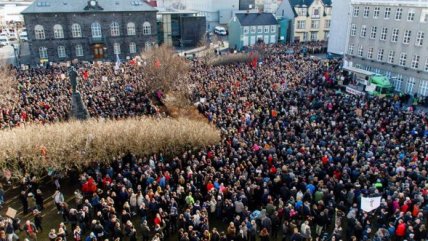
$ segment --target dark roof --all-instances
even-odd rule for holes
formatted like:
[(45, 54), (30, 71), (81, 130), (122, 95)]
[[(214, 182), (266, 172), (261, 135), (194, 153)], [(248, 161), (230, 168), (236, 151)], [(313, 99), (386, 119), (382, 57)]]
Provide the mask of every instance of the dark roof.
[(22, 12), (23, 14), (32, 13), (76, 13), (97, 11), (108, 12), (130, 12), (153, 11), (158, 11), (151, 6), (147, 3), (141, 0), (98, 0), (98, 4), (96, 8), (87, 10), (84, 8), (88, 9), (88, 0), (36, 0)]
[(278, 23), (276, 19), (272, 13), (235, 13), (236, 16), (242, 27), (243, 26), (247, 26), (264, 25), (277, 25)]
[[(291, 5), (293, 8), (298, 5), (305, 5), (309, 7), (314, 1), (315, 0), (289, 0)], [(330, 0), (321, 0), (325, 6), (326, 5), (330, 6), (332, 5), (332, 1)]]

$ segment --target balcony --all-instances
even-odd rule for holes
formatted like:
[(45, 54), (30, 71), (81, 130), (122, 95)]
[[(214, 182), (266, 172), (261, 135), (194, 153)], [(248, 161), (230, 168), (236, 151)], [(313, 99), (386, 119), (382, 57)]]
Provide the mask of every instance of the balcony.
[(106, 37), (89, 37), (89, 44), (105, 44), (106, 42)]

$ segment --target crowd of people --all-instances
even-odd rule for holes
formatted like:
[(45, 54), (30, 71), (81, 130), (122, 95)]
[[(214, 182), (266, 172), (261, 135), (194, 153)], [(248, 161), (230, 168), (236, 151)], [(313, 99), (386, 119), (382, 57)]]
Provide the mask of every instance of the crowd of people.
[[(139, 66), (131, 63), (123, 63), (118, 70), (114, 64), (78, 64), (80, 80), (78, 91), (81, 92), (90, 116), (101, 118), (122, 118), (155, 113), (156, 109), (151, 103), (139, 71)], [(19, 99), (18, 103), (2, 103), (0, 106), (0, 129), (10, 128), (22, 125), (26, 123), (48, 123), (68, 120), (70, 117), (72, 91), (68, 76), (68, 67), (65, 65), (53, 65), (46, 68), (39, 68), (17, 69), (14, 70), (16, 77)]]
[[(21, 227), (29, 240), (130, 240), (161, 241), (166, 240), (197, 241), (342, 240), (401, 240), (414, 241), (427, 239), (428, 197), (427, 169), (428, 165), (428, 124), (425, 115), (402, 110), (400, 100), (352, 96), (337, 90), (334, 81), (341, 77), (340, 61), (305, 57), (298, 52), (286, 52), (288, 45), (263, 46), (264, 53), (256, 67), (245, 63), (222, 66), (208, 66), (201, 60), (193, 59), (190, 77), (194, 85), (192, 100), (198, 103), (198, 110), (222, 132), (222, 142), (198, 151), (190, 150), (178, 156), (160, 155), (138, 157), (129, 153), (119, 157), (110, 165), (99, 164), (90, 167), (83, 173), (67, 176), (80, 185), (70, 203), (58, 183), (53, 199), (63, 222), (55, 229), (38, 233), (43, 225), (36, 225), (39, 212), (43, 213), (43, 202), (28, 205), (28, 194), (43, 195), (31, 178), (26, 179), (21, 201), (34, 215), (34, 221), (28, 220), (20, 227), (10, 219), (0, 225), (0, 239), (13, 240), (15, 232)], [(94, 71), (84, 83), (87, 102), (92, 116), (127, 116), (136, 113), (150, 113), (149, 105), (138, 105), (148, 97), (134, 89), (127, 94), (126, 87), (138, 80), (138, 73), (134, 73), (132, 65), (126, 64), (123, 71), (130, 79), (113, 74), (113, 67), (93, 67)], [(66, 119), (66, 103), (71, 91), (55, 68), (44, 70), (33, 70), (19, 73), (22, 106), (12, 111), (16, 115), (26, 110), (28, 119), (49, 121)], [(382, 197), (380, 207), (370, 212), (363, 212), (360, 207), (361, 197)], [(16, 126), (22, 119), (3, 112), (3, 123)], [(106, 73), (113, 78), (102, 85), (102, 76)], [(47, 108), (32, 104), (40, 101), (48, 104)]]

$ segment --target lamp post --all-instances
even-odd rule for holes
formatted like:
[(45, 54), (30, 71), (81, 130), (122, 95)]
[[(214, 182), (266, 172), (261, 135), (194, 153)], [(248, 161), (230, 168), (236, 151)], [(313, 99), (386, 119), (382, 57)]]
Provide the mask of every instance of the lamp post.
[(15, 66), (19, 66), (20, 65), (19, 60), (18, 54), (19, 48), (20, 47), (15, 44), (12, 44), (12, 45), (14, 52), (14, 62)]

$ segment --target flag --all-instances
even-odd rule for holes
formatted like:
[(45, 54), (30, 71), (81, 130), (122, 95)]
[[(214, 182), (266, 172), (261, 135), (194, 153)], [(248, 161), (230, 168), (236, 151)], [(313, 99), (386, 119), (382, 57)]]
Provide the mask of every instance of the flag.
[(361, 197), (361, 210), (368, 212), (372, 211), (376, 209), (380, 206), (381, 197)]
[(160, 68), (161, 64), (159, 60), (157, 58), (154, 63), (154, 65), (156, 68)]
[(121, 61), (120, 60), (119, 56), (117, 53), (116, 58), (115, 70), (119, 70)]
[(86, 69), (83, 73), (83, 79), (86, 80), (88, 79), (89, 75), (89, 71), (87, 70)]
[(254, 68), (258, 67), (257, 66), (257, 57), (254, 57), (251, 62), (251, 66)]
[(137, 62), (133, 59), (128, 62), (132, 65), (135, 65), (136, 63)]

